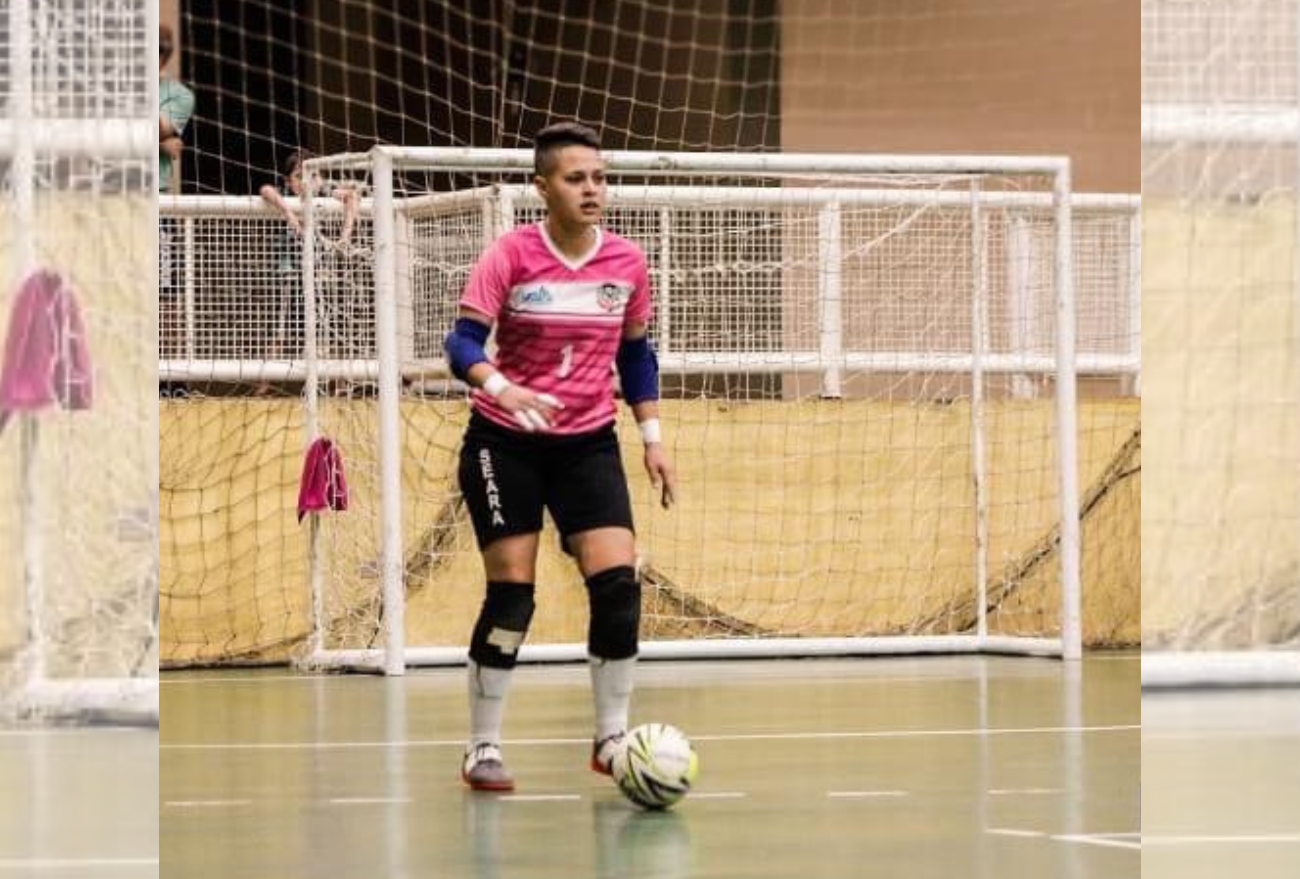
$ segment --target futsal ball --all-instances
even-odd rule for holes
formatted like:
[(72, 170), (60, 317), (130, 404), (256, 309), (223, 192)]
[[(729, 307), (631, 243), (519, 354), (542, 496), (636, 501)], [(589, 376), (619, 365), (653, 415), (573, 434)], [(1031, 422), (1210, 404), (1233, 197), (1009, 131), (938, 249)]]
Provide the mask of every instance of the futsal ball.
[(669, 724), (649, 723), (634, 728), (627, 733), (625, 747), (616, 754), (612, 763), (612, 774), (620, 790), (631, 801), (647, 809), (663, 809), (671, 806), (688, 793), (698, 773), (698, 758), (686, 735)]

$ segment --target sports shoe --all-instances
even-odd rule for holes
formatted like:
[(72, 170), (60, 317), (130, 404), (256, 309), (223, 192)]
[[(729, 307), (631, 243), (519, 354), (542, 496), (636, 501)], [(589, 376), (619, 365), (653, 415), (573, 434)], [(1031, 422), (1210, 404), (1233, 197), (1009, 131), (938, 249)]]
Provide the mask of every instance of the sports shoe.
[(612, 775), (612, 764), (615, 757), (626, 745), (626, 733), (621, 731), (593, 742), (592, 755), (590, 765), (592, 771), (606, 775)]
[(467, 750), (462, 765), (462, 779), (472, 790), (487, 791), (512, 791), (514, 787), (514, 779), (506, 769), (503, 762), (500, 746), (494, 743), (483, 742)]

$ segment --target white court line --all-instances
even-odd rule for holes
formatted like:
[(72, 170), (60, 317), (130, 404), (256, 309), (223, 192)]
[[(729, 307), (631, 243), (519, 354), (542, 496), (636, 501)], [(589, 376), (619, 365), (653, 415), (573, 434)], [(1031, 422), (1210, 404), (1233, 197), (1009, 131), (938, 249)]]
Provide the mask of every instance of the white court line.
[(706, 799), (735, 799), (744, 798), (749, 795), (745, 792), (693, 792), (689, 795), (691, 800)]
[(35, 727), (27, 729), (20, 728), (6, 729), (0, 729), (0, 737), (9, 738), (98, 736), (112, 733), (134, 735), (143, 732), (157, 734), (157, 728), (101, 726), (103, 727)]
[(331, 798), (327, 800), (330, 804), (339, 805), (395, 804), (407, 804), (412, 802), (411, 798), (359, 797), (340, 797), (336, 798)]
[(1064, 734), (1124, 731), (1140, 731), (1141, 724), (1062, 727), (995, 728), (989, 729), (980, 728), (941, 730), (897, 730), (838, 732), (807, 732), (748, 734), (690, 735), (691, 741), (745, 741), (768, 740), (817, 740), (931, 737), (1025, 735)]
[(1300, 844), (1300, 833), (1284, 833), (1278, 834), (1201, 835), (1149, 835), (1144, 838), (1145, 844), (1153, 846), (1215, 845), (1228, 844)]
[(995, 835), (1022, 838), (1045, 838), (1058, 841), (1136, 850), (1142, 848), (1140, 834), (1127, 832), (1080, 834), (1050, 834), (1044, 831), (1010, 828), (990, 828), (985, 832), (991, 835)]
[(537, 794), (535, 795), (504, 795), (497, 798), (502, 801), (529, 802), (573, 801), (582, 799), (580, 794)]
[(208, 808), (235, 807), (251, 805), (252, 801), (248, 799), (221, 799), (217, 800), (190, 800), (166, 801), (163, 805), (168, 808)]
[(138, 858), (112, 859), (108, 858), (64, 859), (37, 859), (0, 859), (0, 870), (21, 870), (25, 871), (38, 870), (83, 869), (91, 870), (110, 867), (159, 866), (159, 858)]
[[(1124, 732), (1141, 730), (1140, 724), (1070, 727), (1041, 727), (985, 729), (853, 731), (849, 732), (814, 732), (690, 735), (693, 742), (778, 741), (949, 737), (979, 737)], [(464, 748), (464, 739), (442, 740), (437, 739), (345, 742), (225, 742), (203, 743), (160, 743), (158, 748), (172, 750), (271, 750), (447, 747)], [(590, 745), (590, 738), (558, 738), (554, 739), (516, 739), (503, 742), (505, 746), (569, 746), (579, 744)]]
[(905, 797), (910, 795), (908, 791), (900, 790), (865, 790), (861, 791), (828, 791), (826, 795), (830, 798), (873, 798), (896, 797)]
[(1097, 833), (1093, 834), (1058, 834), (1050, 836), (1053, 840), (1106, 847), (1140, 850), (1142, 846), (1141, 839), (1134, 834), (1128, 833)]
[(269, 682), (302, 681), (308, 682), (329, 679), (340, 681), (363, 681), (372, 680), (370, 675), (341, 675), (337, 673), (305, 673), (303, 674), (269, 674), (264, 676), (230, 677), (219, 676), (213, 677), (176, 678), (172, 679), (162, 678), (159, 682), (161, 686), (202, 685), (237, 683), (262, 683)]
[[(166, 673), (158, 679), (161, 686), (217, 685), (233, 683), (279, 683), (289, 681), (311, 682), (322, 680), (363, 682), (373, 680), (375, 676), (367, 674), (341, 674), (337, 672), (310, 672), (238, 676), (230, 675), (172, 677)], [(886, 683), (923, 681), (936, 683), (972, 680), (971, 675), (954, 672), (945, 674), (916, 672), (909, 674), (895, 674), (875, 676), (851, 676), (850, 680), (867, 680)], [(995, 654), (941, 654), (928, 657), (880, 656), (875, 658), (899, 660), (904, 663), (917, 658), (986, 660), (1009, 659), (1020, 661), (1023, 657), (1008, 657)], [(464, 663), (457, 665), (411, 666), (409, 679), (432, 678), (441, 673), (465, 673)], [(676, 665), (695, 665), (728, 663), (734, 660), (707, 660), (655, 659), (643, 661), (646, 666), (661, 671), (670, 669)], [(579, 662), (542, 662), (522, 664), (520, 668), (530, 671), (549, 669), (562, 669), (583, 671)], [(1140, 657), (1100, 653), (1088, 656), (1089, 663), (1110, 662), (1140, 663)], [(751, 665), (779, 663), (786, 664), (791, 660), (776, 657), (763, 658), (747, 658), (744, 662)], [(820, 657), (828, 663), (847, 664), (857, 661), (862, 657)], [(776, 680), (795, 680), (805, 678), (804, 674), (796, 673)], [(755, 678), (742, 675), (735, 678), (736, 682), (749, 682)]]
[(1238, 748), (1243, 739), (1275, 746), (1284, 746), (1297, 742), (1298, 730), (1262, 717), (1249, 720), (1242, 720), (1239, 726), (1159, 729), (1148, 726), (1143, 731), (1143, 742), (1160, 742), (1197, 743), (1222, 746), (1226, 744)]

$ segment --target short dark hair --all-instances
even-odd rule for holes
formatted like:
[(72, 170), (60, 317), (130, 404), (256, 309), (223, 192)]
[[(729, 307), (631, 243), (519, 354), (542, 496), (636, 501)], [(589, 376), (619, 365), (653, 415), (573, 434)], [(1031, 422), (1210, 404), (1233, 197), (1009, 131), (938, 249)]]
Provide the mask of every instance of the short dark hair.
[(286, 180), (299, 170), (302, 164), (307, 160), (313, 157), (313, 153), (309, 150), (303, 149), (298, 149), (290, 153), (283, 166), (283, 175)]
[(560, 122), (542, 128), (534, 135), (534, 157), (535, 175), (544, 177), (554, 170), (556, 152), (565, 146), (580, 145), (600, 150), (600, 139), (593, 129), (576, 122)]

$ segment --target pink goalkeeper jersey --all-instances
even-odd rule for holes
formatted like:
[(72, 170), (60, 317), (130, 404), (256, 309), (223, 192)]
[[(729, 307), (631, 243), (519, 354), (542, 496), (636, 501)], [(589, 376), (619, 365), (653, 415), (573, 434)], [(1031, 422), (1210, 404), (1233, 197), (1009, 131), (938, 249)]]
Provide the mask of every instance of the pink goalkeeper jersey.
[[(593, 431), (613, 421), (616, 415), (612, 370), (625, 323), (649, 321), (652, 311), (648, 274), (643, 252), (631, 242), (596, 227), (596, 245), (576, 262), (567, 259), (554, 244), (541, 223), (519, 227), (498, 239), (476, 264), (459, 304), (495, 318), (497, 351), (493, 365), (510, 380), (538, 393), (550, 393), (566, 407), (557, 413), (551, 434), (573, 434)], [(483, 416), (510, 429), (520, 430), (513, 416), (488, 395), (476, 389), (472, 404)]]

